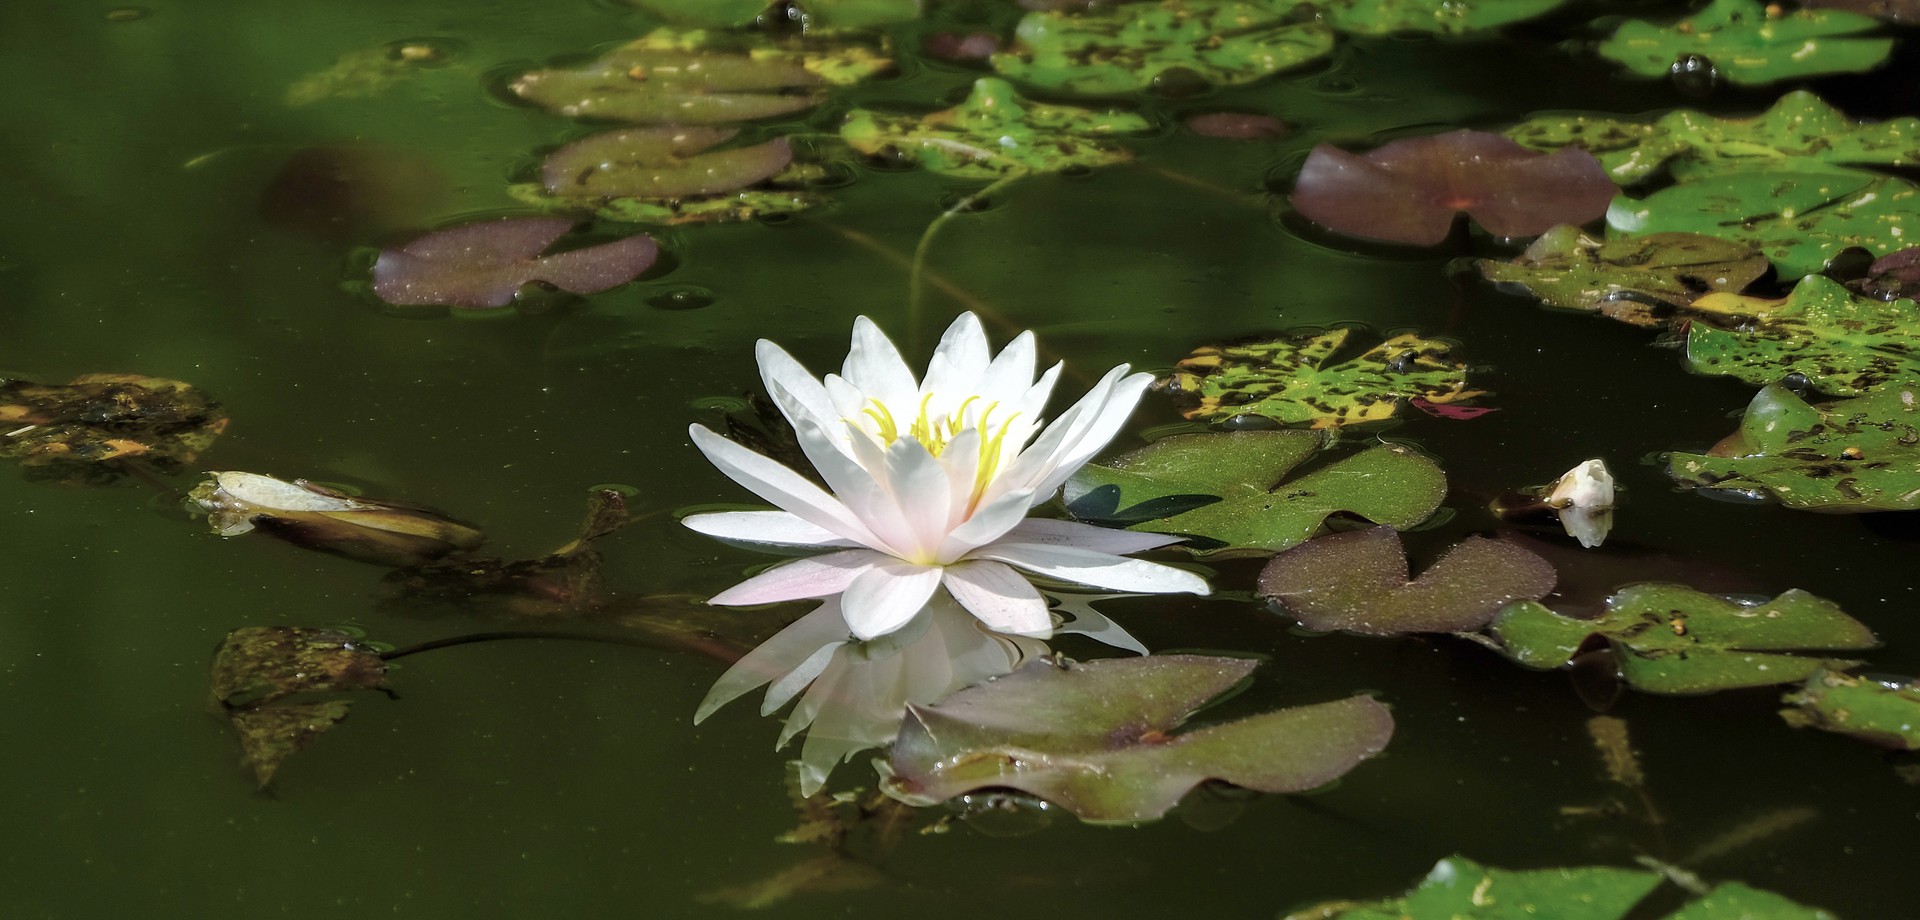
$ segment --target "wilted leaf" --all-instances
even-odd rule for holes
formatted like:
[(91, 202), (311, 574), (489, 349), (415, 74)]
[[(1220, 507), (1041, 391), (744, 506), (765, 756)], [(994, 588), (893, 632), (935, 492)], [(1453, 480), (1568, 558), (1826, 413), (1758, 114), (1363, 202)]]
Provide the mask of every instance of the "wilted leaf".
[(1795, 589), (1761, 605), (1745, 606), (1682, 586), (1649, 583), (1624, 587), (1608, 599), (1605, 611), (1592, 620), (1569, 619), (1532, 600), (1507, 606), (1486, 629), (1506, 656), (1529, 667), (1552, 668), (1565, 665), (1592, 640), (1610, 644), (1621, 676), (1634, 688), (1649, 693), (1688, 694), (1800, 681), (1824, 667), (1851, 665), (1785, 653), (1800, 650), (1860, 650), (1878, 644), (1872, 632), (1828, 601)]
[(1204, 346), (1178, 363), (1166, 386), (1183, 417), (1199, 420), (1222, 420), (1242, 415), (1262, 416), (1284, 423), (1326, 428), (1390, 419), (1406, 398), (1419, 397), (1431, 404), (1447, 404), (1484, 394), (1466, 387), (1466, 364), (1451, 360), (1451, 344), (1407, 334), (1396, 336), (1355, 357), (1334, 364), (1353, 331), (1347, 327), (1323, 333), (1292, 336), (1271, 341), (1222, 346)]
[(578, 295), (596, 293), (633, 280), (656, 260), (659, 248), (649, 236), (637, 235), (609, 243), (543, 256), (539, 255), (572, 228), (572, 222), (562, 218), (505, 218), (447, 228), (422, 236), (398, 248), (383, 250), (373, 266), (373, 290), (382, 300), (394, 305), (441, 305), (478, 308), (504, 306), (512, 302), (521, 285), (541, 280)]
[(209, 527), (222, 536), (236, 536), (256, 529), (300, 546), (374, 564), (399, 567), (418, 565), (454, 553), (473, 549), (485, 542), (485, 535), (475, 527), (422, 507), (356, 497), (303, 480), (285, 481), (253, 473), (222, 470), (195, 487), (187, 497), (208, 513)]
[(1432, 460), (1397, 445), (1375, 446), (1288, 481), (1287, 474), (1322, 447), (1322, 437), (1308, 431), (1280, 430), (1170, 436), (1107, 462), (1086, 465), (1066, 483), (1067, 509), (1076, 517), (1148, 531), (1194, 535), (1207, 542), (1191, 541), (1182, 547), (1201, 555), (1232, 552), (1285, 550), (1312, 537), (1330, 514), (1345, 512), (1403, 530), (1423, 521), (1438, 507), (1446, 492), (1445, 476)]
[(1645, 77), (1667, 77), (1676, 60), (1694, 54), (1711, 60), (1719, 76), (1734, 84), (1756, 85), (1823, 74), (1867, 71), (1883, 63), (1892, 50), (1892, 38), (1861, 36), (1879, 25), (1874, 19), (1846, 12), (1801, 9), (1789, 11), (1753, 0), (1713, 0), (1701, 13), (1677, 23), (1661, 25), (1639, 19), (1625, 24), (1598, 47), (1598, 53)]
[(1398, 33), (1419, 32), (1459, 35), (1488, 30), (1541, 15), (1563, 4), (1567, 0), (1458, 0), (1438, 4), (1430, 0), (1325, 0), (1319, 4), (1330, 24), (1341, 32), (1366, 35), (1390, 35)]
[(1056, 171), (1072, 167), (1093, 167), (1130, 160), (1132, 154), (1110, 142), (1114, 135), (1147, 130), (1149, 123), (1139, 116), (1115, 111), (1105, 112), (1031, 102), (1017, 95), (1007, 81), (984, 77), (976, 82), (968, 98), (958, 106), (923, 116), (889, 115), (859, 108), (850, 113), (841, 128), (841, 137), (854, 149), (871, 155), (894, 149), (906, 154), (931, 171), (965, 178), (988, 179), (1019, 173)]
[(385, 663), (373, 646), (356, 636), (339, 630), (298, 627), (245, 627), (229, 633), (216, 651), (210, 673), (211, 695), (227, 714), (242, 743), (244, 765), (253, 771), (260, 788), (268, 786), (281, 763), (347, 716), (351, 704), (347, 700), (289, 701), (289, 697), (357, 690), (389, 691)]
[(1171, 734), (1195, 709), (1249, 677), (1257, 663), (1243, 659), (1171, 655), (1096, 661), (1063, 666), (1042, 658), (1006, 675), (961, 691), (932, 706), (910, 705), (892, 750), (887, 792), (915, 804), (933, 804), (979, 788), (1011, 788), (1033, 794), (1092, 822), (1136, 822), (1160, 818), (1196, 785), (1211, 779), (1270, 793), (1305, 791), (1329, 783), (1386, 747), (1394, 724), (1385, 706), (1365, 696), (1265, 713), (1227, 723)]
[(589, 198), (633, 197), (663, 199), (714, 195), (739, 189), (777, 175), (793, 161), (788, 139), (780, 137), (747, 147), (716, 151), (710, 149), (734, 137), (739, 129), (695, 126), (669, 126), (618, 130), (593, 135), (560, 147), (544, 160), (541, 172), (545, 190), (554, 195)]
[(1482, 275), (1495, 283), (1521, 285), (1549, 306), (1597, 312), (1608, 318), (1638, 326), (1662, 326), (1668, 317), (1660, 305), (1679, 308), (1712, 291), (1739, 292), (1768, 271), (1769, 261), (1747, 245), (1690, 233), (1662, 233), (1603, 241), (1583, 233), (1577, 226), (1563, 225), (1548, 231), (1510, 263), (1484, 259), (1476, 263)]
[(1303, 627), (1318, 631), (1339, 631), (1380, 636), (1425, 632), (1471, 631), (1486, 625), (1503, 606), (1518, 600), (1539, 600), (1551, 591), (1557, 574), (1548, 562), (1516, 545), (1471, 536), (1460, 542), (1416, 578), (1410, 580), (1408, 561), (1397, 531), (1388, 526), (1322, 536), (1277, 555), (1259, 572), (1257, 596), (1280, 603)]
[(1696, 320), (1689, 327), (1686, 349), (1689, 366), (1702, 373), (1733, 376), (1750, 383), (1766, 385), (1796, 373), (1806, 378), (1817, 391), (1838, 396), (1854, 396), (1890, 385), (1920, 385), (1920, 341), (1914, 334), (1920, 327), (1920, 305), (1912, 300), (1885, 301), (1855, 296), (1835, 281), (1815, 274), (1803, 279), (1783, 302), (1718, 293), (1696, 301), (1694, 310), (1738, 321), (1731, 329)]
[(73, 481), (108, 481), (123, 474), (116, 464), (107, 461), (140, 460), (170, 474), (196, 459), (226, 427), (229, 419), (209, 397), (189, 384), (167, 379), (118, 374), (86, 374), (65, 385), (40, 384), (22, 380), (0, 380), (0, 457), (16, 460), (34, 476)]
[(991, 58), (993, 67), (1000, 74), (1048, 89), (1088, 95), (1122, 94), (1148, 88), (1169, 71), (1180, 71), (1188, 80), (1226, 86), (1249, 83), (1320, 58), (1333, 50), (1334, 33), (1316, 18), (1292, 15), (1293, 5), (1249, 3), (1236, 0), (1163, 0), (1101, 7), (1082, 12), (1040, 11), (1027, 14), (1016, 27), (1014, 47)]
[(230, 723), (238, 735), (242, 748), (242, 766), (253, 772), (258, 788), (264, 789), (269, 785), (283, 762), (347, 717), (352, 705), (342, 699), (313, 703), (287, 703), (229, 712)]
[(1813, 407), (1785, 387), (1769, 384), (1749, 404), (1738, 431), (1716, 445), (1706, 455), (1676, 452), (1669, 456), (1669, 474), (1686, 487), (1771, 495), (1790, 508), (1843, 513), (1920, 508), (1920, 398), (1920, 386), (1893, 387), (1856, 398)]
[(1782, 701), (1792, 707), (1781, 711), (1781, 716), (1794, 727), (1821, 729), (1844, 734), (1878, 746), (1903, 750), (1920, 750), (1920, 682), (1913, 679), (1875, 678), (1822, 670), (1811, 675), (1802, 688), (1786, 695)]
[(1289, 201), (1307, 219), (1344, 235), (1421, 246), (1437, 245), (1451, 234), (1456, 213), (1464, 210), (1488, 232), (1499, 237), (1534, 236), (1563, 223), (1582, 224), (1605, 215), (1617, 188), (1596, 159), (1583, 151), (1567, 148), (1546, 155), (1530, 150), (1498, 134), (1465, 130), (1393, 141), (1361, 156), (1324, 144), (1315, 145), (1302, 169)]

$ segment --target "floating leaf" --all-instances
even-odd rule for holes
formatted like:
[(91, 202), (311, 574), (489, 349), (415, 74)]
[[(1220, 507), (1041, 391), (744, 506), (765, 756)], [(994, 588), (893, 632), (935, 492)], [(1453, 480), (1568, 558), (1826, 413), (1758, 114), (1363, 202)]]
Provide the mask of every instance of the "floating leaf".
[(1270, 341), (1224, 346), (1204, 346), (1178, 363), (1165, 385), (1184, 418), (1200, 420), (1220, 420), (1249, 414), (1320, 429), (1391, 419), (1404, 399), (1418, 397), (1439, 406), (1483, 395), (1483, 391), (1466, 390), (1466, 364), (1451, 360), (1451, 344), (1407, 334), (1396, 336), (1351, 359), (1334, 363), (1354, 330), (1343, 327), (1324, 333), (1297, 335)]
[(1149, 531), (1193, 535), (1208, 542), (1191, 541), (1183, 547), (1202, 555), (1229, 552), (1285, 550), (1315, 535), (1329, 515), (1344, 512), (1402, 530), (1422, 522), (1438, 507), (1446, 492), (1445, 476), (1432, 460), (1397, 445), (1378, 445), (1287, 481), (1286, 475), (1322, 447), (1322, 438), (1311, 431), (1282, 430), (1195, 434), (1168, 437), (1104, 463), (1087, 464), (1064, 487), (1068, 511), (1077, 517)]
[(750, 187), (715, 195), (661, 199), (640, 197), (580, 198), (552, 194), (540, 183), (519, 183), (508, 186), (508, 194), (524, 203), (549, 211), (586, 212), (606, 221), (674, 226), (678, 225), (738, 221), (800, 212), (824, 204), (826, 197), (808, 188), (827, 174), (818, 164), (794, 163), (778, 173)]
[(152, 464), (163, 473), (173, 473), (194, 460), (225, 428), (229, 419), (209, 397), (189, 384), (168, 379), (119, 374), (86, 374), (65, 385), (40, 384), (22, 380), (0, 380), (0, 457), (17, 460), (32, 476), (73, 481), (109, 481), (123, 474), (116, 461), (138, 460)]
[(1840, 10), (1891, 22), (1906, 24), (1920, 24), (1920, 0), (1801, 0), (1799, 5), (1805, 8)]
[(1669, 474), (1690, 488), (1771, 495), (1789, 508), (1840, 513), (1920, 509), (1920, 386), (1897, 387), (1814, 407), (1783, 386), (1769, 385), (1759, 392), (1748, 407), (1737, 432), (1718, 443), (1706, 455), (1676, 452), (1669, 456)]
[(1539, 600), (1551, 591), (1557, 576), (1552, 565), (1517, 545), (1471, 536), (1460, 542), (1415, 579), (1409, 579), (1408, 561), (1397, 531), (1387, 526), (1322, 536), (1277, 555), (1259, 573), (1257, 595), (1280, 604), (1304, 627), (1318, 631), (1339, 631), (1378, 636), (1475, 630), (1487, 624), (1502, 607), (1517, 600)]
[(1492, 29), (1541, 15), (1563, 4), (1566, 0), (1459, 0), (1437, 4), (1429, 0), (1325, 0), (1319, 5), (1330, 24), (1341, 32), (1366, 35), (1390, 35), (1398, 33), (1419, 32), (1459, 35)]
[(903, 152), (934, 173), (984, 180), (1019, 173), (1056, 171), (1073, 167), (1095, 167), (1129, 160), (1132, 154), (1110, 142), (1115, 135), (1146, 130), (1150, 124), (1140, 116), (1114, 111), (1104, 112), (1031, 102), (1017, 95), (1007, 81), (984, 77), (976, 82), (967, 99), (956, 107), (922, 116), (892, 115), (861, 109), (851, 112), (841, 127), (841, 137), (854, 149), (873, 156), (890, 150)]
[(1186, 80), (1229, 86), (1245, 84), (1326, 56), (1335, 45), (1332, 30), (1314, 18), (1292, 15), (1293, 4), (1264, 4), (1223, 0), (1166, 0), (1096, 8), (1083, 12), (1039, 11), (1028, 13), (1015, 28), (1015, 45), (991, 58), (993, 68), (1002, 75), (1051, 90), (1096, 95), (1128, 93), (1152, 87), (1170, 71), (1179, 71)]
[(375, 95), (422, 70), (445, 65), (455, 57), (459, 46), (450, 42), (416, 39), (386, 44), (380, 47), (354, 51), (344, 54), (325, 70), (302, 77), (288, 88), (284, 99), (289, 106), (302, 106), (333, 98), (361, 98)]
[(1686, 349), (1689, 366), (1702, 373), (1732, 376), (1761, 386), (1799, 373), (1817, 390), (1836, 396), (1854, 396), (1889, 385), (1920, 384), (1920, 341), (1913, 332), (1920, 327), (1920, 304), (1912, 300), (1885, 301), (1857, 296), (1829, 278), (1812, 274), (1801, 281), (1783, 302), (1721, 293), (1702, 298), (1693, 305), (1698, 312), (1744, 319), (1731, 329), (1696, 321), (1689, 326)]
[(976, 789), (1003, 787), (1034, 794), (1091, 822), (1136, 822), (1160, 818), (1197, 784), (1214, 779), (1269, 793), (1298, 792), (1325, 785), (1385, 748), (1394, 724), (1385, 706), (1365, 696), (1275, 711), (1176, 734), (1172, 732), (1198, 707), (1248, 678), (1257, 663), (1246, 659), (1169, 655), (1061, 665), (1046, 659), (1032, 661), (1015, 672), (958, 692), (931, 706), (910, 705), (892, 752), (888, 793), (914, 804), (933, 804)]
[(1622, 677), (1634, 688), (1649, 693), (1687, 694), (1800, 681), (1824, 667), (1845, 667), (1852, 664), (1784, 654), (1795, 650), (1860, 650), (1878, 644), (1871, 631), (1830, 602), (1795, 588), (1766, 603), (1748, 607), (1682, 586), (1650, 583), (1624, 587), (1607, 600), (1606, 609), (1591, 621), (1566, 617), (1534, 601), (1523, 601), (1506, 607), (1486, 629), (1503, 653), (1520, 664), (1540, 668), (1564, 666), (1592, 640), (1609, 643)]
[(288, 701), (306, 695), (359, 690), (389, 691), (385, 664), (375, 647), (352, 634), (338, 630), (283, 626), (241, 628), (228, 633), (216, 651), (210, 674), (212, 696), (227, 714), (242, 743), (243, 765), (252, 770), (261, 789), (269, 785), (282, 762), (347, 716), (351, 704), (347, 700)]
[(922, 0), (805, 0), (791, 4), (791, 14), (785, 4), (771, 11), (777, 0), (625, 0), (630, 4), (676, 22), (700, 27), (725, 28), (749, 25), (764, 13), (785, 19), (789, 15), (794, 16), (810, 31), (826, 28), (865, 28), (917, 19), (920, 15)]
[(486, 536), (476, 528), (426, 508), (357, 497), (300, 479), (289, 482), (253, 473), (228, 471), (213, 473), (189, 493), (188, 499), (207, 511), (210, 528), (222, 536), (236, 536), (256, 529), (300, 546), (379, 565), (399, 567), (414, 566), (457, 552), (472, 550), (483, 543)]
[(382, 300), (394, 305), (442, 305), (462, 307), (500, 307), (511, 303), (521, 285), (541, 280), (576, 294), (596, 293), (629, 282), (656, 261), (659, 248), (649, 236), (639, 235), (595, 246), (549, 255), (539, 255), (572, 227), (572, 222), (562, 218), (506, 218), (452, 227), (429, 233), (398, 248), (382, 250), (373, 268), (373, 290)]
[(1598, 161), (1584, 151), (1566, 147), (1549, 155), (1529, 150), (1500, 135), (1466, 130), (1393, 141), (1361, 156), (1324, 144), (1315, 145), (1303, 166), (1289, 201), (1307, 219), (1348, 236), (1421, 246), (1437, 245), (1451, 234), (1456, 212), (1465, 211), (1490, 233), (1503, 237), (1534, 236), (1563, 223), (1582, 224), (1602, 217), (1617, 190)]
[(575, 68), (537, 70), (521, 75), (509, 85), (514, 94), (564, 116), (600, 118), (643, 124), (709, 124), (751, 120), (793, 113), (814, 107), (825, 98), (817, 89), (826, 82), (794, 61), (722, 52), (662, 50), (631, 45), (619, 48), (599, 60)]
[(1781, 716), (1794, 727), (1812, 728), (1841, 733), (1878, 746), (1903, 750), (1920, 750), (1920, 682), (1913, 679), (1880, 679), (1823, 670), (1810, 675), (1803, 688), (1786, 695), (1783, 701), (1793, 708), (1781, 710)]
[(1920, 245), (1896, 251), (1874, 261), (1868, 268), (1865, 276), (1857, 282), (1850, 282), (1849, 287), (1867, 296), (1887, 300), (1920, 298)]
[(1644, 77), (1666, 77), (1679, 59), (1695, 54), (1710, 60), (1719, 76), (1736, 85), (1754, 85), (1831, 73), (1862, 72), (1878, 66), (1889, 56), (1893, 42), (1890, 38), (1860, 36), (1878, 25), (1874, 19), (1846, 12), (1801, 9), (1789, 11), (1753, 0), (1713, 0), (1703, 11), (1688, 19), (1665, 26), (1639, 20), (1626, 23), (1596, 49), (1601, 55)]
[(592, 135), (561, 147), (544, 160), (541, 172), (545, 190), (555, 195), (591, 198), (632, 197), (665, 199), (714, 195), (739, 189), (777, 175), (793, 161), (789, 143), (784, 136), (746, 147), (711, 152), (711, 148), (736, 136), (738, 129), (695, 126), (624, 129)]
[(1748, 244), (1763, 252), (1787, 279), (1820, 271), (1832, 257), (1848, 247), (1860, 247), (1882, 256), (1920, 237), (1920, 187), (1901, 179), (1843, 172), (1742, 172), (1706, 176), (1682, 182), (1637, 200), (1618, 198), (1606, 214), (1610, 228), (1623, 234), (1638, 235), (1666, 232), (1694, 232)]
[(1767, 259), (1745, 244), (1689, 233), (1661, 233), (1603, 241), (1582, 232), (1577, 226), (1563, 225), (1548, 231), (1510, 263), (1483, 259), (1476, 262), (1482, 276), (1495, 283), (1521, 285), (1549, 306), (1596, 312), (1608, 318), (1638, 326), (1662, 326), (1671, 307), (1687, 306), (1706, 292), (1739, 292), (1766, 273), (1769, 267)]

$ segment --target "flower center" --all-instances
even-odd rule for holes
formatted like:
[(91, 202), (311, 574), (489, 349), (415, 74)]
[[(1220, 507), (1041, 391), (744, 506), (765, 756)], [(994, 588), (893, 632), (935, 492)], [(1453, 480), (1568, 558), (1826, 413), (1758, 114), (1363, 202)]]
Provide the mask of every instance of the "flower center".
[(929, 409), (934, 394), (926, 394), (920, 401), (917, 414), (903, 426), (885, 403), (872, 398), (860, 413), (872, 422), (871, 428), (851, 419), (847, 423), (886, 447), (903, 436), (915, 439), (935, 457), (941, 457), (948, 446), (968, 429), (978, 429), (980, 433), (976, 471), (967, 509), (969, 515), (974, 511), (998, 470), (1006, 440), (1019, 413), (1015, 412), (996, 422), (992, 419), (999, 406), (998, 401), (990, 403), (970, 423), (967, 411), (981, 399), (977, 394), (970, 396), (949, 413), (938, 415)]

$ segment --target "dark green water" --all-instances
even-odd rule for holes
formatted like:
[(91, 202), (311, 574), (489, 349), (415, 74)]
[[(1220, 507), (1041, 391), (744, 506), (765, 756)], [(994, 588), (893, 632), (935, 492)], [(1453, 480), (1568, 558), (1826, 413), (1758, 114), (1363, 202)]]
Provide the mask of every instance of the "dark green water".
[[(907, 274), (859, 239), (905, 254), (960, 182), (860, 167), (829, 208), (792, 220), (658, 232), (675, 265), (634, 284), (541, 315), (420, 319), (387, 315), (360, 289), (372, 248), (460, 218), (518, 212), (505, 182), (579, 127), (490, 94), (501, 74), (638, 35), (652, 24), (635, 12), (599, 2), (156, 1), (134, 20), (112, 21), (106, 5), (26, 0), (1, 7), (0, 374), (53, 382), (96, 371), (188, 380), (221, 400), (234, 423), (200, 465), (336, 482), (447, 509), (486, 526), (500, 555), (535, 556), (571, 538), (588, 486), (625, 482), (645, 519), (605, 544), (607, 578), (619, 592), (713, 594), (765, 557), (721, 547), (671, 523), (676, 508), (745, 499), (684, 441), (711, 401), (755, 387), (752, 340), (776, 338), (817, 369), (838, 362), (854, 315), (906, 329)], [(0, 916), (60, 918), (726, 916), (699, 894), (756, 880), (809, 854), (772, 838), (792, 825), (771, 722), (738, 703), (697, 729), (690, 714), (721, 666), (692, 656), (583, 643), (497, 642), (418, 656), (395, 673), (402, 700), (363, 699), (348, 722), (288, 764), (271, 795), (254, 792), (226, 728), (205, 704), (210, 649), (236, 626), (357, 624), (398, 645), (500, 624), (374, 610), (379, 570), (255, 538), (221, 539), (139, 484), (84, 490), (0, 475), (0, 737), (4, 737)], [(1875, 671), (1920, 673), (1914, 524), (1710, 502), (1672, 489), (1651, 453), (1704, 447), (1729, 431), (1750, 387), (1691, 375), (1642, 331), (1540, 309), (1443, 271), (1450, 258), (1509, 252), (1483, 240), (1435, 252), (1340, 245), (1272, 217), (1265, 192), (1286, 187), (1309, 146), (1427, 125), (1496, 126), (1548, 107), (1638, 112), (1688, 103), (1665, 87), (1617, 78), (1603, 61), (1557, 49), (1551, 22), (1504, 42), (1350, 41), (1330, 66), (1199, 99), (1138, 103), (1165, 131), (1130, 143), (1139, 162), (1078, 177), (1033, 177), (941, 230), (930, 267), (1089, 377), (1120, 360), (1158, 370), (1205, 341), (1337, 321), (1455, 337), (1502, 411), (1465, 424), (1416, 416), (1384, 432), (1440, 459), (1453, 487), (1451, 522), (1409, 538), (1417, 558), (1491, 525), (1477, 496), (1543, 480), (1586, 456), (1605, 456), (1628, 491), (1612, 542), (1683, 555), (1767, 594), (1797, 586), (1834, 600), (1880, 633)], [(1872, 748), (1781, 724), (1772, 690), (1621, 701), (1666, 822), (1659, 835), (1628, 819), (1562, 815), (1613, 799), (1565, 676), (1524, 671), (1464, 642), (1297, 636), (1276, 616), (1233, 602), (1147, 600), (1113, 605), (1114, 615), (1153, 648), (1229, 648), (1272, 656), (1246, 701), (1281, 706), (1376, 690), (1400, 726), (1388, 753), (1315, 797), (1204, 801), (1144, 829), (1091, 829), (1064, 817), (1032, 835), (996, 838), (969, 827), (903, 841), (884, 861), (887, 884), (860, 892), (798, 895), (780, 916), (1170, 916), (1267, 917), (1312, 900), (1397, 893), (1451, 852), (1510, 867), (1629, 862), (1643, 852), (1678, 860), (1734, 826), (1780, 809), (1806, 809), (1800, 824), (1689, 869), (1772, 889), (1856, 920), (1910, 912), (1920, 795)], [(303, 149), (348, 147), (409, 169), (387, 213), (317, 236), (262, 202), (277, 172)], [(452, 61), (365, 96), (288, 106), (287, 86), (350, 53), (423, 36), (458, 47)], [(901, 77), (845, 92), (785, 131), (829, 131), (857, 103), (949, 104), (975, 74), (911, 61)], [(1812, 84), (1854, 115), (1920, 114), (1920, 63), (1911, 50), (1880, 74)], [(1268, 110), (1299, 129), (1274, 145), (1202, 140), (1175, 127), (1181, 114), (1219, 108)], [(648, 299), (687, 286), (714, 292), (710, 307), (662, 310)], [(930, 291), (926, 339), (963, 305)], [(1772, 95), (1721, 94), (1701, 106), (1752, 112)], [(1232, 565), (1214, 583), (1244, 591), (1255, 568)], [(1136, 430), (1176, 420), (1150, 399)], [(842, 785), (869, 781), (858, 762), (836, 774)]]

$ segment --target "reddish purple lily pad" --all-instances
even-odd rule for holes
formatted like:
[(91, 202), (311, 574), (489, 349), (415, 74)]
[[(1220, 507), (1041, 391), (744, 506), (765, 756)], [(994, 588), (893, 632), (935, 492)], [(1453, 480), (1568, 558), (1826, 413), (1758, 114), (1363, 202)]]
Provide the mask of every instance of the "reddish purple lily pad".
[(700, 126), (665, 126), (617, 130), (596, 134), (565, 145), (548, 156), (542, 165), (542, 180), (547, 191), (555, 195), (598, 198), (619, 197), (666, 199), (711, 195), (734, 191), (776, 175), (793, 161), (789, 141), (782, 136), (756, 145), (709, 153), (703, 152), (736, 136), (738, 129)]
[(1848, 284), (1861, 294), (1887, 300), (1920, 298), (1920, 246), (1891, 252), (1870, 264), (1864, 279)]
[(1551, 592), (1557, 576), (1552, 564), (1514, 544), (1472, 536), (1460, 542), (1416, 579), (1408, 580), (1408, 562), (1397, 531), (1387, 526), (1320, 537), (1278, 555), (1259, 573), (1257, 594), (1281, 603), (1305, 628), (1382, 636), (1422, 632), (1470, 631), (1486, 625), (1504, 605), (1521, 600), (1538, 600)]
[(985, 61), (1000, 50), (1000, 38), (994, 33), (977, 31), (967, 33), (944, 31), (930, 34), (922, 41), (922, 52), (930, 57), (956, 63), (975, 63)]
[(1347, 236), (1424, 246), (1441, 243), (1451, 233), (1456, 212), (1465, 211), (1490, 233), (1503, 237), (1536, 236), (1561, 223), (1582, 224), (1601, 218), (1618, 189), (1597, 159), (1585, 151), (1567, 146), (1548, 155), (1532, 151), (1499, 134), (1465, 131), (1393, 141), (1362, 156), (1324, 144), (1315, 146), (1304, 165), (1291, 198), (1295, 210), (1314, 222)]
[(1271, 116), (1253, 113), (1223, 111), (1198, 114), (1188, 117), (1185, 121), (1186, 126), (1196, 134), (1207, 137), (1236, 140), (1268, 140), (1286, 137), (1292, 130), (1285, 122)]
[(393, 305), (439, 305), (474, 308), (501, 307), (511, 303), (522, 285), (541, 280), (575, 294), (593, 294), (633, 280), (657, 259), (658, 246), (649, 236), (639, 235), (604, 244), (545, 256), (539, 255), (569, 230), (573, 222), (562, 218), (506, 218), (447, 228), (427, 234), (397, 248), (383, 249), (373, 268), (373, 289), (377, 296)]
[(1472, 419), (1498, 410), (1493, 407), (1484, 407), (1437, 404), (1423, 397), (1415, 397), (1409, 400), (1410, 405), (1424, 413), (1438, 418), (1460, 420)]

